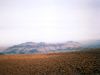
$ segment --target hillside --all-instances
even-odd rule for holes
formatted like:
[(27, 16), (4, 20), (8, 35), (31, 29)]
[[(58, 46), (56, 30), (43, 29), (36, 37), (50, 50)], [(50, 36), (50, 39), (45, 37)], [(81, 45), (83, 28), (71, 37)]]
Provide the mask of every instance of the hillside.
[(61, 53), (64, 49), (66, 51), (79, 49), (81, 46), (81, 44), (77, 42), (72, 41), (68, 41), (64, 43), (48, 43), (42, 42), (38, 43), (34, 42), (29, 42), (23, 43), (16, 45), (10, 47), (3, 51), (4, 54), (27, 54), (40, 53), (44, 53), (55, 52), (60, 51)]
[(82, 42), (83, 46), (83, 47), (88, 48), (100, 48), (100, 40), (90, 40), (92, 41), (88, 41)]
[(33, 54), (35, 55), (31, 54), (29, 55), (24, 54), (16, 55), (0, 55), (0, 75), (100, 75), (100, 49), (97, 49), (99, 50), (95, 50), (99, 52), (95, 52), (93, 51), (91, 52), (92, 51), (78, 52), (71, 52), (61, 53), (57, 53), (41, 54)]

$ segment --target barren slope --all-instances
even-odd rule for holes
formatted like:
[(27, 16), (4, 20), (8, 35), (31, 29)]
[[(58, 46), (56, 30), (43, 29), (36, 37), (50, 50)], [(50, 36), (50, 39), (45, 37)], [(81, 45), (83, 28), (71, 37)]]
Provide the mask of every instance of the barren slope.
[(22, 54), (24, 55), (0, 55), (0, 75), (100, 75), (100, 51), (99, 53), (97, 52), (98, 53), (90, 52), (72, 52), (68, 53), (58, 53), (44, 54), (26, 55)]

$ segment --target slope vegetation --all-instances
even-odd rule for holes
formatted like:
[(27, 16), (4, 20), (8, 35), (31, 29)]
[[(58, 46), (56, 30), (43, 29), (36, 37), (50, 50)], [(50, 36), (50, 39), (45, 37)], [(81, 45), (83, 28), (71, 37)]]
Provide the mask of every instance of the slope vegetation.
[(0, 75), (100, 75), (100, 52), (91, 52), (87, 51), (89, 52), (72, 52), (62, 53), (58, 53), (42, 54), (35, 54), (33, 55), (34, 54), (27, 55), (23, 54), (19, 55), (0, 55)]

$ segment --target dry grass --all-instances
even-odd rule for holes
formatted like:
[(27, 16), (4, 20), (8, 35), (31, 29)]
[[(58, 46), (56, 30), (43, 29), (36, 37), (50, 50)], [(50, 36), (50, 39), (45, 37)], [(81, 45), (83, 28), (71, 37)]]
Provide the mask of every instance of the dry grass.
[(27, 55), (0, 55), (0, 75), (100, 75), (100, 53), (96, 53), (92, 52), (93, 53), (85, 52), (73, 52), (69, 53), (59, 53), (43, 54)]

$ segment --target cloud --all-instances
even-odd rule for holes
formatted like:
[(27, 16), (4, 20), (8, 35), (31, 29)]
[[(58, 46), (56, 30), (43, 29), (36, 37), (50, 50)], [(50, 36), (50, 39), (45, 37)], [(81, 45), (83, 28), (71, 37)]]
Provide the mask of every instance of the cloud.
[[(96, 16), (97, 12), (95, 10), (95, 14), (93, 14), (94, 9), (92, 9), (91, 3), (93, 2), (89, 0), (51, 0), (9, 0), (11, 1), (4, 0), (2, 1), (0, 0), (0, 21), (0, 40), (2, 44), (14, 44), (27, 41), (36, 41), (55, 42), (60, 42), (70, 40), (84, 40), (92, 38), (96, 38), (96, 37), (100, 32), (98, 29), (97, 31), (95, 30), (99, 28), (99, 22), (94, 22), (94, 20), (98, 21), (97, 20), (96, 18), (100, 19), (97, 17), (99, 14)], [(97, 25), (96, 25), (91, 22), (98, 23)], [(95, 37), (92, 36), (95, 35)]]

